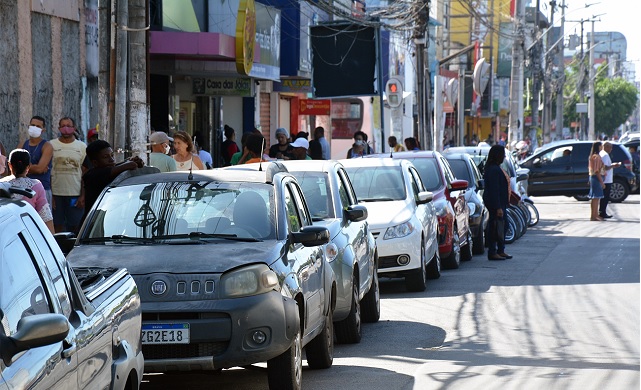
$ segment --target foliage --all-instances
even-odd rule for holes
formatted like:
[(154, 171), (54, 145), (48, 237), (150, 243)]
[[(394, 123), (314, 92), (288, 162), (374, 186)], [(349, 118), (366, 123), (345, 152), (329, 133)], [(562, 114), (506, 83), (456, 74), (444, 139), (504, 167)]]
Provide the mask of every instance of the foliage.
[[(607, 63), (605, 63), (596, 70), (595, 85), (595, 130), (597, 134), (603, 133), (609, 136), (613, 134), (616, 128), (626, 121), (633, 112), (636, 106), (639, 92), (633, 84), (619, 77), (607, 78)], [(570, 127), (571, 122), (579, 122), (579, 116), (576, 112), (576, 105), (579, 101), (581, 90), (577, 87), (584, 79), (586, 96), (585, 102), (587, 102), (588, 80), (587, 69), (585, 75), (582, 79), (577, 62), (566, 69), (566, 79), (564, 89), (564, 126)]]

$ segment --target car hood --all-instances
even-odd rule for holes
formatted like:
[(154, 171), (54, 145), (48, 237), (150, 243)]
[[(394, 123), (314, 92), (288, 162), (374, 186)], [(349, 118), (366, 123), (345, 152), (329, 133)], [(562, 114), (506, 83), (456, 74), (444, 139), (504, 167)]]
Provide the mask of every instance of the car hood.
[(386, 201), (382, 202), (363, 202), (362, 204), (367, 207), (368, 212), (368, 216), (367, 220), (370, 227), (375, 229), (378, 228), (383, 228), (399, 224), (410, 219), (413, 213), (412, 207), (405, 201)]
[(270, 240), (262, 242), (244, 242), (224, 241), (208, 242), (204, 244), (178, 245), (159, 244), (155, 245), (130, 245), (126, 244), (106, 245), (83, 245), (74, 247), (67, 257), (70, 264), (74, 267), (110, 267), (125, 268), (133, 275), (138, 275), (156, 273), (222, 273), (230, 269), (246, 264), (261, 262), (271, 264), (280, 257), (280, 250), (284, 247), (285, 241)]

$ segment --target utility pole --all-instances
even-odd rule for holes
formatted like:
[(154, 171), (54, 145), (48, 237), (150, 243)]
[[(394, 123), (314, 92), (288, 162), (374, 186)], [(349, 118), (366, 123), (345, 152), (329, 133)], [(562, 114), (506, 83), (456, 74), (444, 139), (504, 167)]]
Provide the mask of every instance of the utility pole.
[[(551, 87), (550, 83), (553, 61), (552, 62), (553, 54), (551, 51), (551, 45), (553, 45), (551, 34), (548, 33), (546, 37), (547, 44), (546, 44), (545, 67), (543, 82), (543, 121), (542, 119), (543, 144), (551, 141), (550, 132), (551, 134)], [(557, 4), (555, 0), (551, 0), (550, 3), (551, 9), (549, 30), (552, 28), (554, 21), (554, 12)]]
[[(540, 74), (541, 72), (541, 66), (540, 62), (541, 58), (541, 43), (539, 31), (540, 15), (539, 6), (540, 8), (540, 0), (536, 0), (535, 17), (535, 42), (532, 48), (531, 54), (532, 58), (531, 63), (532, 80), (533, 88), (532, 113), (532, 123), (530, 133), (531, 138), (534, 145), (537, 145), (537, 140), (536, 133), (539, 126), (539, 115), (541, 80)], [(532, 137), (532, 130), (534, 128), (534, 136)]]
[(597, 43), (596, 42), (594, 36), (594, 25), (595, 21), (593, 18), (590, 23), (592, 23), (591, 34), (589, 42), (589, 81), (588, 79), (589, 87), (588, 116), (589, 123), (588, 130), (588, 140), (596, 140), (595, 127), (595, 106), (594, 73), (594, 50)]
[(522, 100), (521, 91), (521, 71), (520, 67), (522, 63), (523, 55), (523, 25), (522, 0), (515, 0), (514, 29), (515, 38), (512, 53), (512, 68), (511, 73), (510, 96), (509, 126), (508, 139), (508, 145), (511, 145), (511, 142), (520, 140), (523, 136), (520, 132), (519, 119), (519, 105)]
[[(556, 86), (556, 132), (557, 136), (562, 134), (563, 126), (564, 90), (565, 73), (564, 66), (564, 56), (563, 43), (561, 43), (558, 54), (558, 74)], [(565, 10), (565, 0), (563, 0), (561, 7), (562, 15), (561, 19), (560, 34), (559, 34), (562, 40), (564, 36)]]
[[(584, 56), (583, 41), (583, 37), (584, 33), (583, 28), (583, 23), (587, 20), (581, 19), (580, 22), (581, 26), (580, 47), (580, 56), (579, 77), (578, 79), (579, 83), (578, 87), (580, 92), (580, 98), (579, 102), (584, 104), (585, 96), (585, 87), (584, 89), (585, 81)], [(585, 129), (584, 116), (582, 112), (580, 114), (580, 139), (586, 140), (587, 134), (585, 133)]]

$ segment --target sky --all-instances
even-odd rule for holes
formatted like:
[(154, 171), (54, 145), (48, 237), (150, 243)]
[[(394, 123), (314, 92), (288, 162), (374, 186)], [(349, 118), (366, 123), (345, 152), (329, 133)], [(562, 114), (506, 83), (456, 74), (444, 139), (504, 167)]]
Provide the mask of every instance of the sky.
[[(595, 15), (597, 21), (594, 26), (595, 32), (621, 32), (627, 40), (627, 61), (635, 64), (636, 81), (641, 81), (641, 2), (637, 0), (565, 0), (566, 6), (566, 20), (594, 19)], [(580, 35), (580, 23), (566, 22), (565, 27), (566, 37), (574, 32)], [(543, 10), (544, 0), (540, 0), (543, 12), (549, 17), (549, 6)], [(591, 31), (591, 23), (584, 23), (584, 32)], [(564, 0), (557, 0), (559, 4)], [(557, 18), (555, 15), (555, 26)], [(555, 14), (560, 17), (560, 13)]]

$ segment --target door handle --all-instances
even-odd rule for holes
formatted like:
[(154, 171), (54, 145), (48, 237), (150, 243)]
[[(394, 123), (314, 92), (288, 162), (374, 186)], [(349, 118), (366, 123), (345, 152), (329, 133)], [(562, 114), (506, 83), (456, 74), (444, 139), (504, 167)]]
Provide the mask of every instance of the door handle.
[(62, 351), (62, 356), (65, 358), (69, 358), (77, 352), (77, 347), (76, 343), (72, 343), (70, 346)]

